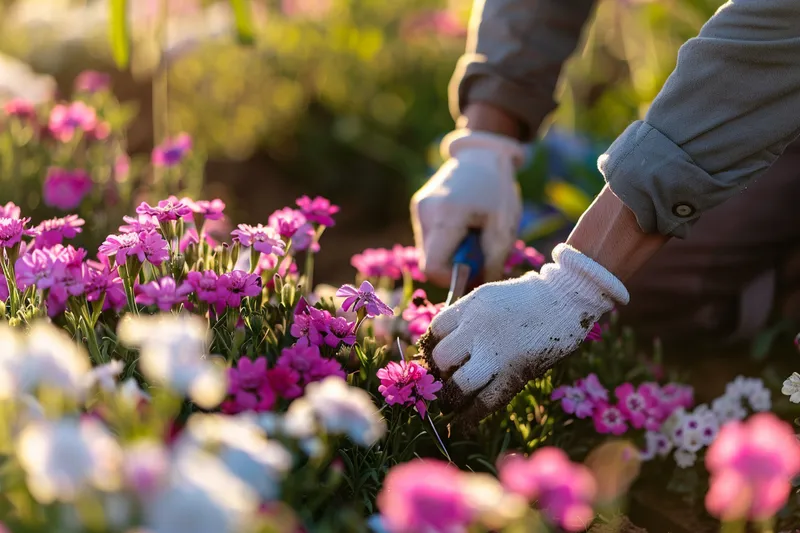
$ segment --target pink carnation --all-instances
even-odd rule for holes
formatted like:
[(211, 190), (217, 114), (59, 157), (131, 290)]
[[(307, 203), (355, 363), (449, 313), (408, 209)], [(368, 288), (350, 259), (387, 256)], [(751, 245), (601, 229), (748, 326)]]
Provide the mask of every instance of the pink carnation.
[(21, 242), (22, 237), (28, 234), (28, 230), (25, 227), (29, 219), (24, 219), (0, 217), (0, 247), (5, 248), (11, 248), (17, 245)]
[(521, 240), (517, 240), (508, 257), (505, 264), (505, 271), (506, 275), (510, 275), (518, 268), (526, 270), (539, 268), (544, 264), (545, 260), (544, 256), (534, 248), (526, 246), (525, 242)]
[(137, 207), (136, 212), (140, 215), (145, 215), (154, 216), (160, 222), (164, 222), (175, 221), (191, 215), (192, 211), (187, 205), (178, 200), (160, 200), (156, 206), (151, 206), (147, 203), (143, 202)]
[(658, 400), (646, 386), (640, 386), (637, 390), (631, 383), (625, 383), (615, 388), (615, 395), (618, 400), (618, 408), (625, 417), (634, 428), (641, 428), (645, 426), (648, 416), (658, 405)]
[(87, 300), (91, 302), (98, 301), (104, 296), (103, 310), (112, 309), (119, 311), (124, 308), (127, 300), (123, 283), (116, 268), (112, 266), (107, 257), (100, 254), (97, 261), (86, 261), (89, 268), (86, 289)]
[(81, 132), (89, 133), (93, 131), (98, 123), (96, 112), (93, 108), (80, 101), (76, 101), (66, 105), (60, 104), (55, 106), (52, 110), (49, 119), (49, 128), (54, 138), (62, 142), (68, 142), (72, 139), (76, 132)]
[(82, 227), (86, 222), (76, 215), (72, 214), (62, 218), (55, 218), (43, 221), (32, 230), (35, 237), (35, 245), (39, 248), (46, 248), (51, 247), (57, 244), (62, 244), (65, 239), (72, 239), (82, 232)]
[(229, 307), (238, 308), (241, 304), (243, 298), (258, 296), (262, 290), (262, 281), (260, 276), (239, 270), (235, 270), (229, 273), (222, 274), (217, 281), (217, 298), (218, 302), (223, 303)]
[(610, 405), (605, 403), (598, 403), (595, 407), (593, 418), (595, 428), (598, 433), (620, 435), (624, 434), (627, 430), (627, 426), (625, 416), (619, 407)]
[(186, 298), (192, 291), (191, 285), (185, 282), (177, 284), (174, 278), (167, 276), (158, 281), (154, 281), (138, 286), (139, 293), (136, 297), (136, 302), (145, 305), (156, 305), (163, 312), (167, 312), (171, 310), (173, 306), (186, 303)]
[(314, 345), (306, 346), (296, 345), (289, 348), (284, 348), (277, 362), (277, 366), (288, 368), (297, 372), (300, 377), (300, 382), (303, 387), (312, 382), (320, 381), (326, 377), (333, 375), (344, 378), (345, 374), (340, 365), (336, 360), (324, 358), (321, 354), (318, 346)]
[(43, 200), (46, 205), (63, 210), (69, 210), (77, 208), (81, 203), (86, 195), (92, 190), (93, 182), (90, 176), (84, 170), (67, 170), (55, 167), (51, 167), (48, 172), (44, 182), (43, 191)]
[(400, 362), (389, 362), (386, 367), (378, 370), (377, 375), (381, 382), (378, 390), (382, 394), (389, 405), (397, 405), (414, 406), (423, 418), (426, 416), (427, 410), (425, 402), (435, 400), (436, 394), (442, 387), (442, 383), (434, 379), (432, 375), (428, 374), (426, 369), (415, 362), (400, 361)]
[(20, 208), (12, 202), (7, 202), (4, 206), (0, 205), (0, 218), (6, 218), (21, 219), (21, 208)]
[(551, 399), (555, 401), (560, 400), (562, 409), (569, 414), (573, 414), (578, 418), (582, 419), (591, 417), (593, 413), (595, 404), (585, 391), (579, 387), (565, 385), (557, 388), (552, 392)]
[(407, 323), (408, 330), (410, 337), (412, 343), (416, 343), (419, 339), (428, 329), (431, 322), (443, 307), (443, 303), (437, 304), (433, 304), (427, 300), (427, 296), (424, 290), (418, 289), (413, 293), (412, 298), (408, 308), (403, 311), (402, 317)]
[(253, 226), (245, 224), (240, 224), (237, 229), (230, 233), (236, 241), (240, 242), (243, 247), (250, 247), (263, 254), (273, 254), (281, 256), (285, 255), (285, 244), (275, 229), (271, 227), (261, 225)]
[(310, 222), (319, 224), (323, 226), (331, 227), (335, 225), (333, 217), (340, 210), (339, 206), (331, 204), (329, 200), (323, 197), (318, 196), (313, 199), (307, 196), (303, 196), (297, 199), (296, 203), (305, 217)]

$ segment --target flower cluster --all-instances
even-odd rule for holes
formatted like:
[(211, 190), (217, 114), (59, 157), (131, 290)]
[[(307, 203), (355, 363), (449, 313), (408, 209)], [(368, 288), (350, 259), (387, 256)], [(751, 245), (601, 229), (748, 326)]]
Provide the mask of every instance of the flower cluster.
[(299, 384), (301, 376), (289, 366), (282, 365), (268, 370), (266, 358), (260, 357), (253, 360), (246, 357), (241, 357), (236, 366), (232, 366), (228, 371), (229, 393), (230, 397), (222, 405), (222, 411), (229, 414), (234, 414), (247, 411), (258, 412), (271, 411), (274, 407), (279, 397), (291, 400), (300, 396), (303, 391)]
[(623, 383), (614, 389), (615, 404), (610, 398), (609, 392), (600, 382), (596, 374), (590, 374), (571, 385), (563, 385), (553, 391), (551, 399), (560, 400), (562, 409), (569, 414), (573, 414), (578, 418), (592, 418), (597, 433), (620, 435), (625, 434), (630, 428), (657, 431), (676, 409), (690, 407), (694, 401), (692, 388), (672, 383), (662, 386), (652, 382), (641, 383), (638, 387), (630, 383)]
[(699, 453), (714, 442), (718, 435), (720, 429), (725, 423), (744, 420), (748, 414), (745, 404), (754, 412), (761, 412), (769, 410), (771, 406), (771, 394), (760, 379), (740, 376), (727, 385), (725, 394), (715, 399), (710, 405), (702, 404), (696, 407), (690, 412), (685, 409), (689, 406), (681, 405), (674, 411), (660, 428), (649, 428), (645, 436), (646, 446), (642, 454), (642, 460), (650, 460), (656, 457), (665, 457), (672, 452), (676, 464), (681, 468), (691, 468), (697, 461)]
[(350, 345), (354, 344), (356, 340), (356, 323), (349, 321), (344, 317), (332, 316), (328, 311), (310, 306), (305, 299), (301, 298), (295, 310), (294, 321), (290, 329), (291, 335), (298, 339), (298, 345), (328, 346), (334, 349), (341, 344)]
[(391, 362), (384, 368), (378, 370), (377, 375), (381, 383), (378, 389), (385, 399), (388, 405), (398, 405), (413, 406), (424, 419), (427, 413), (426, 401), (431, 401), (436, 399), (435, 393), (442, 389), (442, 383), (434, 379), (432, 375), (428, 374), (426, 369), (415, 362), (400, 361), (400, 362)]
[(386, 278), (397, 281), (402, 279), (405, 274), (415, 281), (424, 281), (425, 278), (419, 267), (419, 254), (415, 247), (396, 245), (392, 249), (378, 248), (369, 248), (351, 258), (351, 264), (358, 272), (362, 276), (366, 278)]
[(433, 319), (443, 307), (443, 303), (437, 304), (433, 304), (427, 299), (427, 295), (424, 290), (418, 289), (413, 293), (409, 306), (402, 312), (402, 317), (407, 323), (408, 332), (412, 343), (416, 343), (423, 334), (427, 331), (430, 324)]

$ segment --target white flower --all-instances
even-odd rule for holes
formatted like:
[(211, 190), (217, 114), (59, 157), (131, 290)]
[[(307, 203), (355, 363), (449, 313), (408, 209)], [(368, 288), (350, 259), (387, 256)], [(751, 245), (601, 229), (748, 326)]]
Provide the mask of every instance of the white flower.
[(753, 411), (758, 412), (763, 412), (771, 410), (771, 392), (768, 388), (763, 388), (754, 392), (748, 396), (748, 402)]
[(748, 415), (745, 409), (742, 405), (739, 397), (724, 395), (712, 401), (712, 409), (716, 415), (718, 420), (721, 425), (734, 420), (742, 420)]
[(648, 461), (653, 459), (657, 456), (664, 457), (672, 450), (673, 445), (669, 438), (662, 433), (653, 431), (647, 431), (645, 434), (645, 450), (640, 452), (640, 459), (643, 461)]
[(150, 317), (141, 317), (129, 318), (120, 324), (119, 333), (123, 342), (140, 348), (140, 363), (143, 374), (151, 381), (163, 384), (178, 393), (187, 395), (200, 407), (210, 409), (219, 405), (227, 393), (227, 382), (225, 368), (214, 363), (206, 356), (209, 334), (205, 321), (193, 315), (179, 315), (163, 314)]
[(164, 489), (155, 493), (146, 506), (147, 528), (152, 533), (173, 533), (180, 532), (203, 533), (237, 533), (245, 530), (252, 523), (259, 504), (258, 498), (248, 485), (236, 476), (216, 457), (196, 447), (187, 446), (181, 448), (174, 460), (168, 486)]
[(680, 447), (688, 451), (695, 453), (702, 449), (705, 444), (705, 440), (701, 429), (698, 428), (694, 429), (686, 429), (683, 434), (683, 437), (681, 441)]
[(218, 457), (232, 472), (245, 482), (265, 500), (270, 500), (278, 497), (281, 480), (292, 466), (292, 456), (280, 443), (266, 439), (261, 429), (251, 416), (195, 415), (190, 418), (180, 441), (180, 446), (194, 446), (217, 451)]
[(116, 388), (116, 378), (121, 374), (124, 369), (124, 363), (119, 360), (114, 360), (110, 362), (92, 369), (84, 376), (83, 385), (87, 391), (96, 385), (103, 391), (109, 393), (113, 392)]
[(788, 396), (791, 403), (800, 403), (800, 374), (794, 372), (791, 376), (784, 381), (781, 393)]
[(103, 490), (114, 490), (119, 484), (122, 452), (116, 440), (96, 419), (63, 419), (55, 422), (41, 421), (31, 423), (21, 432), (17, 447), (18, 458), (27, 476), (27, 484), (34, 497), (43, 504), (56, 500), (70, 501), (86, 489), (93, 487)]
[(369, 394), (364, 390), (348, 386), (344, 380), (335, 376), (330, 376), (322, 381), (309, 384), (303, 397), (294, 401), (290, 406), (284, 421), (288, 431), (298, 434), (305, 433), (314, 428), (311, 422), (312, 415), (326, 432), (332, 434), (345, 434), (358, 445), (369, 447), (382, 438), (386, 431), (386, 425)]
[(695, 453), (685, 449), (680, 448), (675, 451), (673, 456), (678, 467), (685, 469), (691, 467), (695, 464), (697, 457)]
[(756, 393), (765, 388), (762, 380), (758, 378), (749, 378), (739, 375), (732, 381), (727, 384), (725, 395), (731, 397), (739, 399), (751, 396), (752, 394)]

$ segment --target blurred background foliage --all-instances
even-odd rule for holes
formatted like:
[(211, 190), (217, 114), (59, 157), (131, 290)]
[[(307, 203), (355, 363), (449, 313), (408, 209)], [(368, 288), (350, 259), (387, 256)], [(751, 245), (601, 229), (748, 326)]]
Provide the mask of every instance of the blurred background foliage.
[[(367, 246), (410, 241), (407, 200), (439, 164), (437, 142), (453, 125), (447, 106), (447, 84), (458, 57), (464, 50), (471, 0), (251, 0), (250, 6), (256, 44), (247, 47), (237, 44), (230, 3), (198, 0), (137, 0), (128, 2), (132, 53), (128, 69), (116, 70), (109, 45), (108, 0), (0, 0), (0, 80), (0, 98), (13, 94), (35, 99), (54, 88), (59, 97), (68, 97), (73, 77), (87, 67), (113, 73), (116, 95), (137, 105), (140, 110), (127, 140), (131, 150), (145, 152), (165, 136), (187, 130), (210, 156), (207, 169), (210, 194), (221, 194), (241, 221), (263, 220), (275, 208), (302, 193), (325, 194), (344, 206), (340, 235), (347, 255)], [(551, 129), (544, 141), (532, 145), (530, 163), (522, 173), (523, 190), (531, 205), (548, 204), (566, 219), (574, 219), (603, 182), (595, 168), (595, 158), (616, 135), (645, 111), (674, 66), (679, 45), (694, 35), (722, 1), (718, 0), (600, 0), (594, 22), (585, 34), (585, 43), (567, 65), (557, 96), (562, 105), (541, 132)]]

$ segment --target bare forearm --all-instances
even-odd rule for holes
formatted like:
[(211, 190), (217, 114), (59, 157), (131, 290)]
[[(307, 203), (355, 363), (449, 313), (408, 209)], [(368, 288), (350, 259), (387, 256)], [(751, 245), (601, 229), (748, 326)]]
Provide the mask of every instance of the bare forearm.
[(653, 234), (644, 233), (640, 228), (632, 211), (606, 186), (581, 218), (566, 242), (604, 267), (624, 282), (639, 270), (670, 238), (657, 233)]

